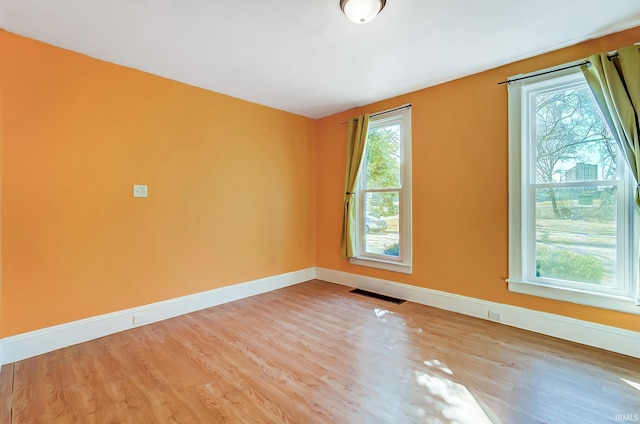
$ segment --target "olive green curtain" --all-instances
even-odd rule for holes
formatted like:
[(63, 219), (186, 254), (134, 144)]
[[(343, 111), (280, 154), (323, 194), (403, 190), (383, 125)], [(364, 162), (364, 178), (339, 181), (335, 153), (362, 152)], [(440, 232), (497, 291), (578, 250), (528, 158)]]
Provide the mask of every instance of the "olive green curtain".
[(366, 114), (349, 120), (348, 128), (347, 155), (346, 167), (344, 204), (341, 243), (341, 253), (344, 258), (350, 258), (355, 256), (356, 222), (356, 212), (355, 191), (365, 149), (369, 125), (370, 115)]
[[(589, 66), (582, 66), (584, 75), (609, 126), (631, 169), (636, 181), (635, 201), (638, 208), (640, 208), (640, 185), (638, 184), (640, 167), (640, 126), (638, 114), (640, 110), (640, 48), (636, 46), (628, 46), (618, 50), (615, 55), (610, 56), (606, 53), (595, 54), (588, 58)], [(636, 304), (640, 306), (640, 284), (636, 290)], [(636, 259), (634, 272), (638, 277), (638, 263)]]
[(640, 209), (640, 185), (637, 184), (640, 178), (638, 173), (640, 169), (640, 142), (639, 137), (640, 129), (638, 115), (640, 108), (640, 53), (639, 46), (628, 46), (618, 50), (616, 55), (610, 56), (606, 53), (595, 54), (588, 58), (589, 66), (582, 66), (582, 70), (599, 106), (630, 166), (636, 181), (635, 203)]

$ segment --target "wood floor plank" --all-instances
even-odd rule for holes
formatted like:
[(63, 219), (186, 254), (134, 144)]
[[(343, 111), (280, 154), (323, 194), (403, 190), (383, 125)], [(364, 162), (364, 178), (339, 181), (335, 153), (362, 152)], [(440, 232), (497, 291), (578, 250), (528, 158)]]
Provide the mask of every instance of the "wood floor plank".
[[(640, 360), (485, 321), (408, 302), (398, 305), (349, 293), (349, 288), (316, 280), (126, 331), (5, 366), (0, 373), (0, 418), (13, 415), (12, 424), (35, 423), (304, 423), (458, 423), (463, 424), (592, 423), (615, 422), (616, 414), (640, 414)], [(9, 372), (14, 381), (8, 385)]]
[(0, 424), (11, 424), (12, 418), (13, 389), (14, 379), (14, 364), (6, 364), (1, 367), (0, 372)]

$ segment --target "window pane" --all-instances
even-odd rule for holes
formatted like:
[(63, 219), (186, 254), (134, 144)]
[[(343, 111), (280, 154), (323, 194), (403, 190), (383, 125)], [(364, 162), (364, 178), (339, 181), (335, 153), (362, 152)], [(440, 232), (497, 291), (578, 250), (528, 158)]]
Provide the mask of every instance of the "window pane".
[(536, 188), (536, 216), (535, 220), (536, 238), (536, 276), (613, 287), (617, 286), (617, 261), (616, 218), (617, 192), (615, 186), (586, 186), (569, 188)]
[(400, 137), (401, 125), (397, 123), (371, 129), (368, 135), (364, 165), (365, 175), (364, 185), (366, 189), (374, 189), (397, 188), (401, 188), (400, 167)]
[(601, 115), (598, 107), (589, 88), (585, 85), (535, 94), (535, 117), (536, 179), (537, 183), (612, 180), (616, 178), (616, 143)]
[(399, 192), (372, 193), (365, 193), (365, 231), (364, 236), (365, 252), (370, 253), (393, 256), (399, 256)]

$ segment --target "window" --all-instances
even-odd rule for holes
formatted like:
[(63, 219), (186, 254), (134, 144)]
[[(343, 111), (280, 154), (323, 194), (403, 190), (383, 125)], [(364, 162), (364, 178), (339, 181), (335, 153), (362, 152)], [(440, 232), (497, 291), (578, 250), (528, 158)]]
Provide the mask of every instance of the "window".
[(350, 259), (351, 263), (407, 273), (411, 273), (411, 143), (410, 106), (371, 116), (366, 145), (356, 191), (357, 219), (356, 257)]
[(509, 86), (510, 214), (510, 266), (509, 287), (512, 291), (630, 312), (640, 313), (633, 301), (636, 291), (636, 268), (633, 223), (637, 219), (632, 197), (632, 178), (625, 161), (619, 154), (616, 142), (603, 118), (579, 67), (522, 80)]

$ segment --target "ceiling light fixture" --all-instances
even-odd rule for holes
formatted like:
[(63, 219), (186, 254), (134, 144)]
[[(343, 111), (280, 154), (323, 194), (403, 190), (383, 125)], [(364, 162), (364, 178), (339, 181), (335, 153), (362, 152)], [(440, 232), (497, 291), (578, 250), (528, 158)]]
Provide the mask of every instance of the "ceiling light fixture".
[(340, 7), (348, 19), (357, 24), (363, 24), (368, 22), (375, 18), (385, 6), (387, 0), (340, 0)]

